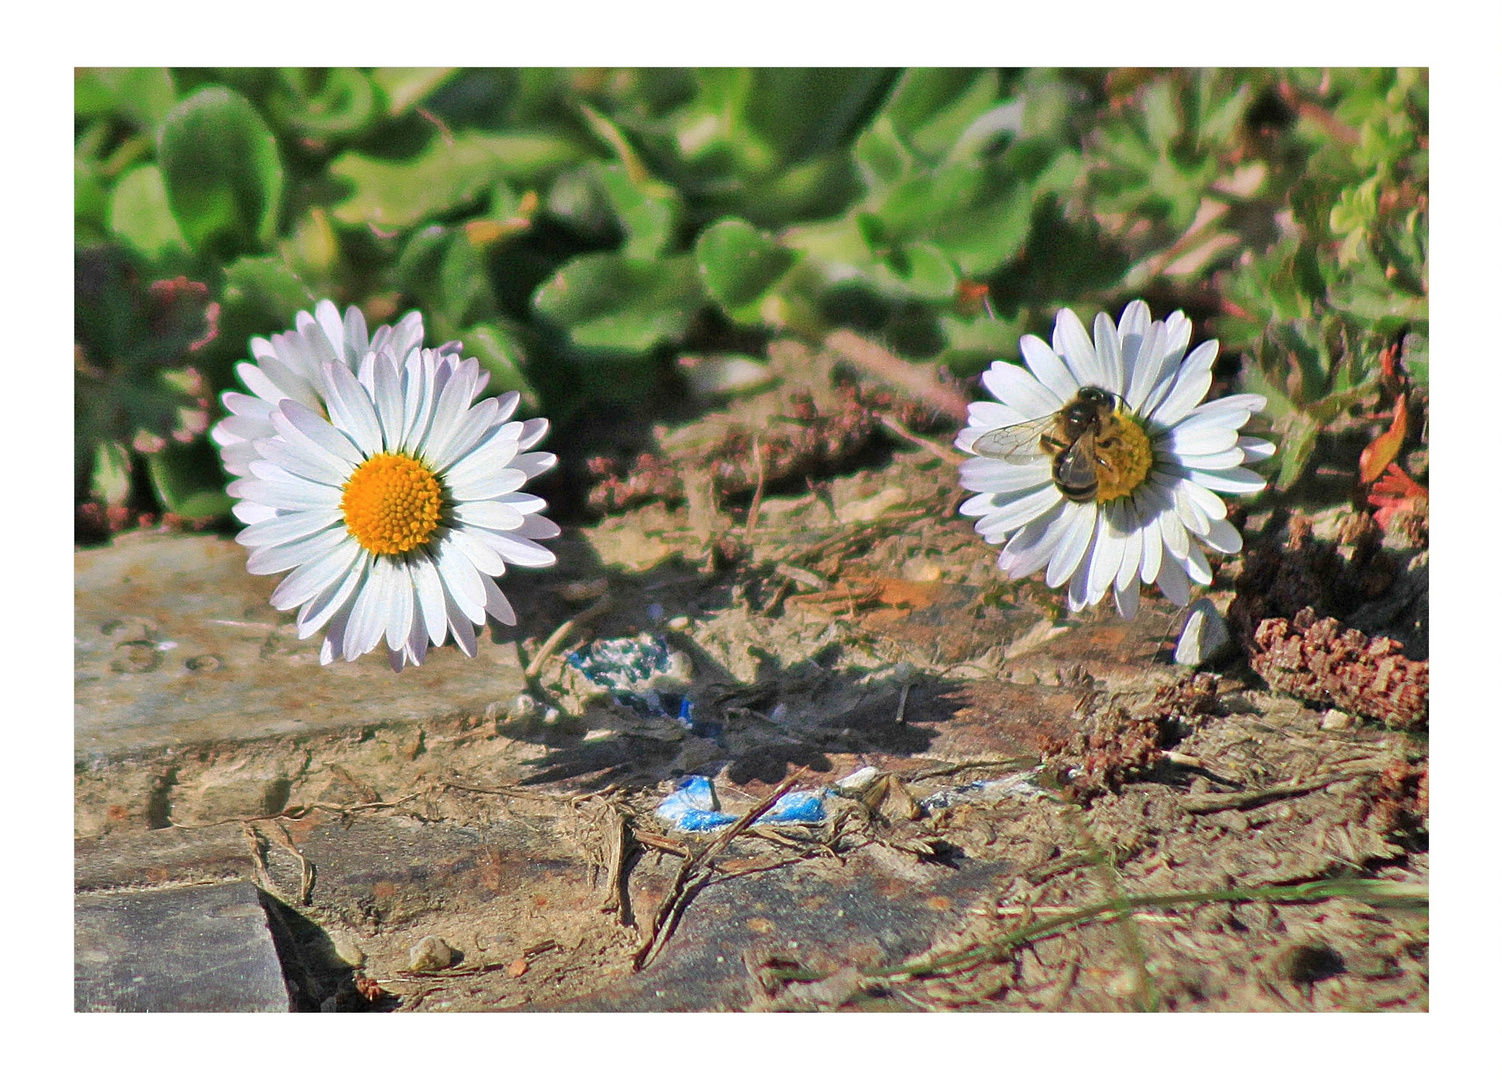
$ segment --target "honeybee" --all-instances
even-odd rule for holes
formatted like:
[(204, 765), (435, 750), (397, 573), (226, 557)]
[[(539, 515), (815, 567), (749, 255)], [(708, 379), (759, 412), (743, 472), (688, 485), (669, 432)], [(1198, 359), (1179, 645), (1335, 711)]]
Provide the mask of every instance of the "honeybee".
[(1022, 465), (1044, 455), (1053, 456), (1052, 477), (1055, 484), (1070, 501), (1089, 502), (1096, 496), (1099, 486), (1097, 470), (1110, 464), (1099, 455), (1101, 450), (1110, 448), (1115, 440), (1116, 414), (1120, 399), (1113, 392), (1087, 385), (1057, 413), (994, 429), (978, 437), (973, 444), (974, 453)]

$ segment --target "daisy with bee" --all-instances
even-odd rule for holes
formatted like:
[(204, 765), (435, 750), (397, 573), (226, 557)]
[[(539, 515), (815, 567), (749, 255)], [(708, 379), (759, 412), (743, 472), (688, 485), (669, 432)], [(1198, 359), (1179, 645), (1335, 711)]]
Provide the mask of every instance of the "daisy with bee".
[(960, 507), (987, 541), (1002, 546), (997, 565), (1013, 579), (1043, 570), (1049, 587), (1067, 586), (1072, 611), (1096, 604), (1110, 591), (1123, 618), (1136, 615), (1141, 584), (1154, 584), (1176, 605), (1188, 603), (1190, 582), (1208, 586), (1212, 577), (1204, 551), (1239, 552), (1242, 538), (1227, 521), (1222, 493), (1247, 494), (1262, 490), (1266, 481), (1243, 466), (1272, 456), (1273, 444), (1239, 432), (1266, 399), (1246, 393), (1204, 403), (1219, 343), (1211, 339), (1188, 351), (1192, 326), (1181, 311), (1155, 322), (1145, 302), (1133, 301), (1123, 312), (1119, 326), (1103, 313), (1095, 319), (1093, 342), (1075, 313), (1065, 308), (1057, 316), (1052, 347), (1030, 334), (1020, 341), (1024, 366), (997, 360), (981, 379), (996, 400), (971, 403), (968, 426), (959, 433), (955, 446), (976, 456), (960, 466), (961, 486), (978, 493)]

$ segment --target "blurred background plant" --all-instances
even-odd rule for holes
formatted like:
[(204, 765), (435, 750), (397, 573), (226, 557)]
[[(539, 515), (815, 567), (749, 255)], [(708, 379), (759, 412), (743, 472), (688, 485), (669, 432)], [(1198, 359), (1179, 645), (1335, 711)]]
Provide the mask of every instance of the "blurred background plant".
[(1282, 448), (1269, 500), (1356, 501), (1394, 513), (1427, 499), (1427, 73), (1422, 70), (887, 70), (785, 69), (80, 69), (75, 78), (75, 491), (81, 539), (165, 514), (208, 525), (229, 508), (216, 456), (205, 434), (252, 336), (279, 332), (323, 296), (362, 308), (372, 326), (420, 308), (431, 344), (457, 337), (490, 370), (492, 392), (514, 389), (561, 428), (553, 449), (605, 446), (627, 416), (641, 423), (683, 408), (684, 389), (725, 390), (758, 382), (768, 341), (787, 334), (814, 343), (845, 327), (953, 380), (971, 377), (996, 358), (1015, 358), (1021, 333), (1048, 335), (1057, 307), (1070, 305), (1086, 320), (1143, 295), (1160, 317), (1181, 306), (1222, 348), (1218, 379), (1269, 397), (1267, 420)]

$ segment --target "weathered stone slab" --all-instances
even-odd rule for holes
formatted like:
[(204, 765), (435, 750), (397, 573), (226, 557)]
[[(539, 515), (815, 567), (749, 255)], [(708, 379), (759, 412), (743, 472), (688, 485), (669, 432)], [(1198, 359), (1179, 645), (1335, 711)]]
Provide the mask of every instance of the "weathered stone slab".
[(524, 686), (514, 646), (484, 641), (479, 658), (471, 661), (453, 648), (435, 649), (421, 667), (394, 674), (379, 650), (354, 663), (318, 664), (319, 637), (298, 641), (291, 614), (275, 611), (267, 601), (279, 578), (253, 576), (245, 570), (245, 550), (231, 540), (201, 536), (125, 534), (110, 547), (78, 551), (75, 556), (75, 757), (79, 759), (231, 738), (246, 739), (395, 721), (418, 721), (465, 712), (482, 712), (490, 702), (511, 701)]
[(75, 1010), (131, 1012), (286, 1012), (290, 1004), (279, 958), (256, 889), (246, 881), (129, 893), (76, 896), (75, 901)]

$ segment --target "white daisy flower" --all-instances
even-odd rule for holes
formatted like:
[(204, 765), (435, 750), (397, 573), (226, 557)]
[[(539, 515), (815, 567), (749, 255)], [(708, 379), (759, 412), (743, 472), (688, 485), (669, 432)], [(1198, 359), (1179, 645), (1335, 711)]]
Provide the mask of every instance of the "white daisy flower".
[(514, 626), (516, 614), (495, 582), (509, 564), (533, 567), (553, 566), (556, 556), (537, 542), (558, 536), (558, 526), (540, 515), (546, 502), (518, 489), (557, 462), (553, 453), (527, 452), (547, 433), (547, 420), (511, 421), (519, 394), (475, 400), (488, 379), (475, 361), (416, 347), (399, 356), (400, 334), (393, 334), (378, 351), (366, 351), (355, 374), (346, 357), (329, 357), (314, 369), (320, 396), (311, 403), (289, 393), (264, 412), (271, 435), (254, 439), (245, 475), (227, 488), (251, 523), (236, 538), (251, 550), (247, 569), (260, 575), (291, 571), (270, 598), (278, 610), (300, 608), (296, 622), (301, 639), (327, 628), (320, 660), (353, 660), (385, 642), (393, 669), (421, 662), (429, 645), (442, 646), (449, 633), (468, 657), (476, 654), (476, 631), (490, 617)]
[[(1104, 312), (1096, 317), (1093, 344), (1079, 318), (1068, 308), (1058, 312), (1051, 348), (1035, 335), (1024, 336), (1019, 345), (1026, 368), (997, 360), (981, 379), (997, 400), (971, 403), (968, 424), (955, 439), (957, 449), (981, 455), (960, 466), (961, 486), (979, 493), (960, 506), (987, 542), (1003, 545), (997, 563), (1013, 580), (1045, 568), (1048, 587), (1067, 585), (1070, 611), (1097, 604), (1110, 589), (1122, 618), (1135, 616), (1141, 583), (1154, 584), (1176, 605), (1188, 604), (1190, 582), (1208, 586), (1213, 578), (1202, 547), (1230, 554), (1241, 550), (1241, 535), (1226, 521), (1227, 507), (1216, 492), (1244, 494), (1262, 491), (1267, 481), (1242, 465), (1268, 458), (1275, 449), (1268, 441), (1241, 435), (1238, 429), (1267, 404), (1260, 395), (1239, 394), (1204, 403), (1219, 342), (1206, 340), (1185, 357), (1192, 325), (1181, 311), (1155, 322), (1140, 299), (1125, 307), (1119, 329)], [(1060, 416), (1073, 401), (1075, 422), (1067, 431)], [(1088, 432), (1090, 444), (1069, 453), (1081, 431)]]
[[(236, 476), (247, 476), (249, 462), (255, 457), (254, 440), (275, 435), (269, 414), (284, 399), (290, 398), (323, 413), (327, 390), (322, 372), (323, 363), (337, 360), (353, 371), (368, 354), (388, 349), (401, 362), (422, 343), (424, 331), (421, 313), (411, 312), (394, 326), (381, 326), (370, 336), (361, 310), (350, 305), (341, 321), (336, 306), (327, 299), (318, 302), (312, 315), (305, 311), (296, 314), (295, 329), (267, 338), (253, 338), (250, 344), (255, 363), (243, 362), (235, 368), (250, 394), (227, 391), (221, 398), (231, 414), (214, 427), (210, 435), (218, 443), (226, 470)], [(235, 511), (247, 524), (259, 519), (242, 516), (259, 512), (250, 503), (242, 503)], [(461, 346), (456, 340), (439, 347), (440, 355), (458, 357)]]

